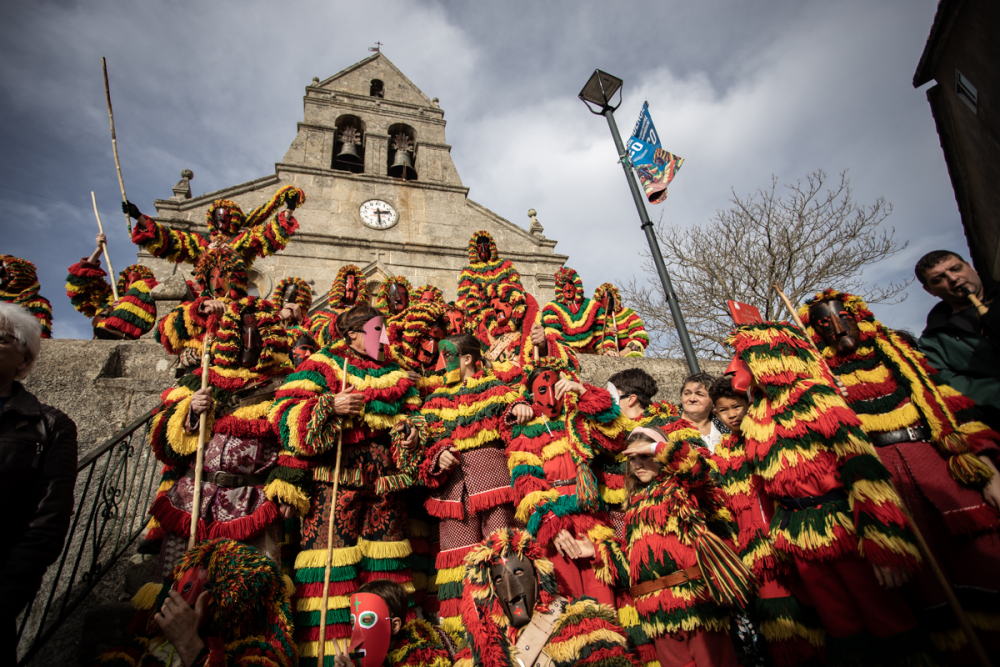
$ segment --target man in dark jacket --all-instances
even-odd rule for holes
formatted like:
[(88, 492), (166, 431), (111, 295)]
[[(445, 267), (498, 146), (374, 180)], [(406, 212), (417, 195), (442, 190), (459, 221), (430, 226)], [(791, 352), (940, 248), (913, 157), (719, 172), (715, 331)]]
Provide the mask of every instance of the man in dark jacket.
[(77, 435), (75, 423), (61, 411), (41, 403), (17, 381), (28, 374), (38, 356), (41, 330), (36, 319), (20, 306), (0, 302), (0, 507), (4, 507), (4, 534), (0, 544), (0, 664), (14, 664), (16, 657), (16, 617), (36, 594), (47, 568), (60, 554), (72, 514), (77, 461)]
[[(975, 401), (981, 408), (981, 419), (995, 430), (1000, 430), (1000, 308), (990, 308), (1000, 292), (1000, 286), (988, 278), (983, 278), (960, 256), (950, 251), (938, 250), (927, 254), (918, 261), (914, 272), (926, 291), (942, 300), (928, 313), (926, 327), (919, 341), (920, 349), (938, 373), (938, 381), (947, 384)], [(989, 310), (982, 316), (970, 299), (969, 294), (974, 296)]]

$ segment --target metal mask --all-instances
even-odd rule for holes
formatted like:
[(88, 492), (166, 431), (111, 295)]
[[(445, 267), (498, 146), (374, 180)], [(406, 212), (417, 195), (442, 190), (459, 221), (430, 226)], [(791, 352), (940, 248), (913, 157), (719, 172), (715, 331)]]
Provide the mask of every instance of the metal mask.
[(485, 237), (479, 237), (476, 242), (477, 252), (480, 261), (484, 263), (490, 261), (492, 253), (490, 246), (490, 239), (484, 236)]
[(549, 419), (557, 419), (563, 411), (563, 399), (556, 399), (555, 392), (555, 385), (559, 380), (559, 376), (554, 370), (545, 370), (536, 376), (530, 387), (533, 399), (533, 406)]
[(533, 564), (527, 558), (523, 558), (515, 553), (501, 559), (502, 563), (494, 564), (491, 568), (491, 576), (495, 590), (505, 613), (514, 629), (524, 627), (530, 622), (537, 599), (537, 584)]
[(617, 309), (617, 305), (615, 302), (614, 294), (610, 290), (605, 293), (604, 298), (602, 301), (602, 305), (607, 313), (611, 314), (615, 313)]
[(241, 321), (241, 337), (242, 349), (240, 357), (240, 365), (244, 368), (252, 368), (258, 364), (263, 348), (263, 342), (259, 330), (255, 316), (251, 313), (243, 313)]
[(387, 605), (380, 596), (370, 593), (356, 593), (350, 597), (351, 622), (353, 627), (351, 639), (348, 651), (360, 667), (380, 667), (388, 653), (392, 632), (392, 621)]
[(458, 334), (464, 332), (465, 316), (464, 312), (457, 309), (447, 311), (447, 317), (449, 325), (449, 333), (452, 335)]
[(815, 330), (822, 338), (826, 345), (834, 348), (838, 354), (849, 355), (856, 350), (860, 342), (861, 334), (857, 323), (853, 316), (847, 311), (842, 301), (838, 299), (825, 301), (813, 304), (810, 308), (810, 322)]
[(222, 230), (225, 226), (228, 213), (227, 209), (223, 207), (217, 207), (213, 213), (213, 225), (216, 230)]
[(358, 295), (356, 275), (347, 275), (345, 278), (345, 287), (343, 301), (344, 304), (350, 306), (354, 305)]
[[(202, 592), (212, 592), (212, 585), (208, 580), (208, 573), (205, 567), (194, 567), (185, 571), (180, 579), (174, 582), (173, 589), (180, 594), (186, 603), (193, 608)], [(201, 620), (201, 625), (205, 624), (209, 618), (209, 614), (204, 614)]]
[(397, 283), (392, 283), (389, 289), (389, 308), (393, 315), (397, 315), (403, 312), (408, 306), (409, 300), (409, 296), (405, 287)]
[(297, 292), (297, 288), (295, 284), (290, 284), (286, 289), (282, 297), (282, 304), (288, 304), (293, 302), (296, 296)]
[(439, 349), (444, 359), (445, 367), (448, 372), (452, 372), (460, 368), (460, 355), (456, 345), (452, 341), (446, 340), (441, 340), (438, 344)]
[(389, 343), (387, 332), (384, 326), (383, 317), (378, 316), (370, 319), (365, 323), (362, 331), (365, 349), (365, 353), (374, 360), (378, 361), (382, 361), (382, 345)]
[(737, 355), (732, 360), (723, 374), (727, 376), (732, 376), (731, 383), (735, 392), (744, 393), (749, 389), (753, 382), (753, 376), (748, 364)]
[(507, 325), (511, 318), (513, 311), (513, 306), (497, 297), (491, 300), (491, 306), (495, 312), (497, 325), (502, 327)]

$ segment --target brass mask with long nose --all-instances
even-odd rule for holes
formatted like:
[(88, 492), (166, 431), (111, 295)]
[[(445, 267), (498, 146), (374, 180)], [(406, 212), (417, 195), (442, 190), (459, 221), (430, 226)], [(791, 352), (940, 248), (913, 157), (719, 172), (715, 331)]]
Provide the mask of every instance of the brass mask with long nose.
[(841, 355), (848, 355), (854, 352), (860, 343), (861, 334), (857, 323), (852, 314), (848, 311), (840, 299), (819, 302), (812, 305), (809, 312), (810, 324), (821, 337), (826, 345), (832, 347)]

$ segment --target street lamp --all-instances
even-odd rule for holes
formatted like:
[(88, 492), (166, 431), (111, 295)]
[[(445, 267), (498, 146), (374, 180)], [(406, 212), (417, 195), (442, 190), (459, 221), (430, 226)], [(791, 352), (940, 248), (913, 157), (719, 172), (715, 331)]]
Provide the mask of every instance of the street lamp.
[[(578, 96), (595, 115), (602, 115), (606, 118), (620, 158), (651, 252), (690, 371), (693, 375), (701, 371), (668, 273), (654, 232), (652, 223), (645, 207), (644, 198), (633, 173), (626, 149), (621, 139), (613, 113), (621, 104), (621, 96), (622, 80), (598, 69), (592, 75)], [(617, 105), (612, 105), (612, 101), (617, 93), (619, 97)]]

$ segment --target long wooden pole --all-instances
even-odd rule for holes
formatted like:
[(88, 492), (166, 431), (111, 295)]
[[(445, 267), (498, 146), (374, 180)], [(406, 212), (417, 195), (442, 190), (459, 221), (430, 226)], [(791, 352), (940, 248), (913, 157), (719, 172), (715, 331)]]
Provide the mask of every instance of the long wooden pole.
[[(205, 447), (207, 434), (207, 411), (200, 414), (199, 425), (199, 435), (196, 455), (194, 489), (188, 545), (188, 550), (193, 549), (197, 542), (197, 528), (200, 515), (202, 492), (202, 483)], [(201, 389), (204, 390), (208, 388), (209, 369), (213, 334), (210, 330), (205, 336), (203, 343)]]
[[(108, 251), (106, 242), (102, 242), (102, 246), (104, 255), (108, 266), (114, 301), (118, 301), (119, 297), (117, 289), (117, 282), (114, 271)], [(93, 206), (100, 234), (104, 234), (102, 222), (99, 213), (96, 203), (95, 193), (92, 190), (91, 194)]]
[[(123, 202), (128, 202), (124, 185), (117, 146), (115, 127), (106, 62), (106, 58), (101, 57), (107, 106), (109, 116), (111, 136), (114, 159)], [(130, 236), (132, 232), (131, 223), (131, 218), (126, 212), (126, 219)]]
[[(902, 512), (910, 525), (920, 551), (930, 568), (933, 575), (943, 592), (949, 604), (979, 661), (983, 667), (992, 667), (992, 663), (972, 625), (967, 613), (961, 605), (950, 583), (930, 549), (928, 544), (913, 519), (903, 497), (890, 478), (890, 484), (900, 499)], [(776, 282), (774, 288), (797, 324), (818, 354), (818, 358), (827, 368), (833, 378), (838, 382), (838, 386), (844, 386), (833, 372), (815, 344), (812, 340), (793, 306)]]
[[(326, 622), (332, 564), (335, 515), (342, 456), (342, 441), (343, 429), (338, 430), (337, 448), (332, 493), (329, 505), (326, 557), (325, 563), (323, 593), (321, 602), (318, 653), (317, 663), (318, 667), (323, 667), (325, 656)], [(345, 391), (347, 382), (348, 352), (345, 352), (344, 362), (342, 372), (342, 381), (341, 392)]]

